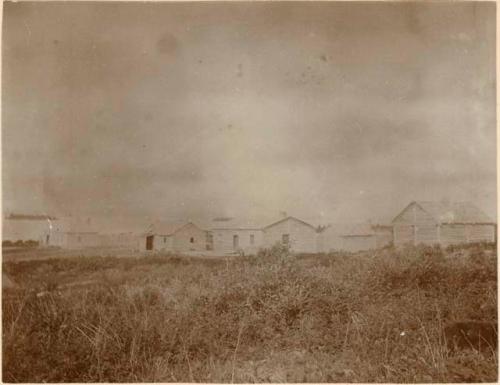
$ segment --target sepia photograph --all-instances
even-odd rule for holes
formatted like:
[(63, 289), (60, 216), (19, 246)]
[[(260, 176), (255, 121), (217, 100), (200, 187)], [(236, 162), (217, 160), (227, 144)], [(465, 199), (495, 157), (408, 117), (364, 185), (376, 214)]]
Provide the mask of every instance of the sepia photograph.
[(315, 1), (4, 1), (2, 10), (1, 117), (2, 186), (2, 381), (8, 383), (475, 383), (498, 382), (496, 1)]

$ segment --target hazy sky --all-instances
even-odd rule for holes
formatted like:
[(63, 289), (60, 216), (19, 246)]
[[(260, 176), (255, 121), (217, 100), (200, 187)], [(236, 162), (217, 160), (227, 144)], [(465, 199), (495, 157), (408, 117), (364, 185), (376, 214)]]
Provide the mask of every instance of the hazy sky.
[(410, 200), (470, 200), (496, 218), (495, 34), (495, 3), (243, 3), (5, 3), (4, 7), (2, 112), (3, 116), (3, 211), (64, 214), (148, 216), (157, 219), (205, 216), (258, 216), (281, 211), (306, 218), (323, 216), (341, 221), (394, 217)]

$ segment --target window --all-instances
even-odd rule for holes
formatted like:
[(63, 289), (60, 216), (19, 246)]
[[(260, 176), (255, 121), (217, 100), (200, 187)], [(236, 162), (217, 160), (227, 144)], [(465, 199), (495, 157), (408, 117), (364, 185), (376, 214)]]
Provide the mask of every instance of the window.
[(288, 245), (290, 240), (290, 238), (289, 234), (283, 234), (282, 237), (282, 242), (284, 245)]
[(194, 243), (194, 239), (192, 236), (190, 239), (190, 243)]
[(253, 245), (254, 245), (254, 234), (250, 234), (250, 244)]
[(163, 238), (164, 243), (166, 243), (167, 238), (165, 235)]

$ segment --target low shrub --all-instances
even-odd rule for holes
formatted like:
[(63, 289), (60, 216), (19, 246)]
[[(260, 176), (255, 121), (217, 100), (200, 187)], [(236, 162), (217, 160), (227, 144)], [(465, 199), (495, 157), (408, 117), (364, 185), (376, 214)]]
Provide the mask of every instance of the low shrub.
[[(4, 263), (5, 268), (24, 288), (3, 296), (3, 380), (9, 382), (252, 382), (279, 381), (324, 382), (407, 382), (496, 381), (497, 355), (486, 352), (451, 352), (446, 346), (443, 329), (451, 321), (465, 319), (496, 324), (496, 255), (481, 246), (450, 250), (420, 246), (399, 250), (388, 248), (374, 252), (352, 254), (292, 255), (281, 244), (252, 256), (212, 261), (172, 256), (154, 256), (142, 258), (81, 257), (70, 260), (55, 259), (30, 263)], [(80, 279), (97, 278), (90, 287), (63, 289), (59, 279)], [(26, 281), (56, 282), (37, 292), (26, 288)]]

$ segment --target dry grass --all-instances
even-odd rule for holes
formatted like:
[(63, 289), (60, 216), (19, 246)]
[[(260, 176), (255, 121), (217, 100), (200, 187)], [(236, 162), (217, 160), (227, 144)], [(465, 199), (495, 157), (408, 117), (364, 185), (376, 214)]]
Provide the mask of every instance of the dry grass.
[(496, 351), (448, 351), (443, 334), (444, 325), (454, 320), (496, 321), (497, 307), (496, 251), (492, 244), (444, 249), (423, 247), (365, 253), (306, 256), (292, 256), (278, 247), (253, 257), (213, 260), (188, 259), (170, 256), (133, 258), (87, 257), (4, 263), (4, 268), (22, 288), (3, 292), (3, 380), (10, 382), (139, 382), (449, 382), (496, 382), (498, 361)]

